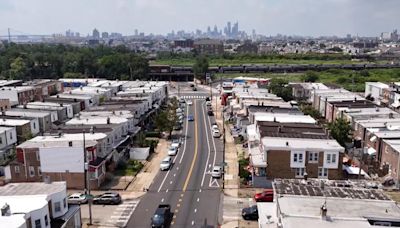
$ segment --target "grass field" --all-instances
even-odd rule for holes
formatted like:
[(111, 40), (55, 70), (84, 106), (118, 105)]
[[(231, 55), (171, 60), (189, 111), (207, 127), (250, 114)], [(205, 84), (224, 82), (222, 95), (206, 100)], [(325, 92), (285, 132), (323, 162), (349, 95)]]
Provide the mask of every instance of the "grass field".
[[(342, 87), (348, 90), (356, 92), (363, 92), (365, 88), (365, 82), (377, 81), (382, 82), (389, 82), (400, 81), (400, 69), (377, 69), (365, 71), (356, 72), (351, 70), (339, 70), (334, 69), (321, 72), (315, 72), (318, 74), (319, 78), (318, 82), (327, 83), (332, 83)], [(300, 82), (304, 79), (302, 77), (305, 73), (290, 73), (286, 74), (266, 73), (233, 73), (231, 74), (216, 74), (215, 77), (232, 78), (240, 76), (254, 77), (269, 78), (281, 78), (286, 80), (290, 82)], [(354, 80), (354, 86), (352, 85)]]

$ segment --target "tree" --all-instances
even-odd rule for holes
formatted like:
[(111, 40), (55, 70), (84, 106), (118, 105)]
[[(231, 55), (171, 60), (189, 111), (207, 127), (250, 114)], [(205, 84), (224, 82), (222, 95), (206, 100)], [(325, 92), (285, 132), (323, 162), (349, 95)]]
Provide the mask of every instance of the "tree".
[(305, 115), (309, 115), (315, 119), (320, 119), (321, 117), (321, 115), (318, 110), (314, 109), (311, 105), (303, 105), (301, 108), (302, 111)]
[(349, 142), (351, 131), (351, 127), (349, 124), (349, 122), (342, 118), (340, 118), (336, 120), (335, 121), (328, 124), (328, 128), (333, 138), (337, 140), (340, 145), (345, 146), (345, 142)]
[(10, 65), (10, 79), (23, 79), (28, 70), (26, 65), (24, 61), (21, 57), (18, 57), (14, 59)]
[(205, 81), (205, 74), (208, 70), (209, 64), (207, 57), (203, 56), (198, 56), (196, 59), (195, 63), (193, 66), (193, 71), (195, 75), (195, 79), (196, 78), (203, 81), (204, 79)]
[(303, 81), (306, 82), (315, 82), (319, 80), (319, 76), (316, 72), (312, 71), (307, 71), (302, 77)]
[(178, 120), (178, 115), (177, 117), (176, 111), (178, 107), (178, 100), (174, 97), (170, 99), (166, 110), (160, 112), (156, 117), (154, 121), (155, 125), (159, 132), (168, 131), (170, 137), (172, 134), (172, 132)]
[(277, 78), (273, 78), (270, 83), (268, 87), (270, 91), (283, 99), (283, 100), (288, 101), (292, 100), (293, 98), (292, 93), (292, 89), (288, 84), (288, 83), (285, 79)]

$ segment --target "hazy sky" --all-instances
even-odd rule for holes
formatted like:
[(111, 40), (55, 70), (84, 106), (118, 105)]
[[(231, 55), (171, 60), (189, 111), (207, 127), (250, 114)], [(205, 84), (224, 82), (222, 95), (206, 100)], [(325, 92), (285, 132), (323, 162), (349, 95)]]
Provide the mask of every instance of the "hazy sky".
[(385, 31), (389, 32), (396, 28), (400, 28), (400, 0), (0, 0), (0, 34), (5, 34), (8, 27), (29, 34), (42, 34), (63, 33), (68, 29), (79, 32), (83, 35), (90, 33), (95, 27), (101, 31), (116, 32), (127, 34), (133, 34), (135, 29), (147, 33), (164, 34), (172, 30), (176, 31), (182, 29), (189, 31), (200, 29), (205, 31), (209, 24), (212, 28), (215, 24), (222, 30), (227, 21), (239, 21), (239, 29), (249, 32), (254, 28), (259, 33), (267, 35), (285, 34), (310, 35), (314, 36), (325, 35), (338, 35), (342, 36), (348, 33), (370, 36), (376, 36)]

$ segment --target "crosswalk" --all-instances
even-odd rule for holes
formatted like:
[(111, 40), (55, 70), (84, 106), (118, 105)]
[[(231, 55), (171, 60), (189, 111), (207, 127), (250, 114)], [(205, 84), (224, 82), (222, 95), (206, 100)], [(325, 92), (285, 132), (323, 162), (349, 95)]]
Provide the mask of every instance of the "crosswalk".
[(197, 96), (193, 95), (195, 96), (180, 96), (180, 98), (189, 99), (204, 99), (208, 96)]
[(139, 200), (126, 200), (116, 208), (110, 218), (105, 225), (113, 227), (126, 227), (127, 224), (130, 218), (139, 202)]

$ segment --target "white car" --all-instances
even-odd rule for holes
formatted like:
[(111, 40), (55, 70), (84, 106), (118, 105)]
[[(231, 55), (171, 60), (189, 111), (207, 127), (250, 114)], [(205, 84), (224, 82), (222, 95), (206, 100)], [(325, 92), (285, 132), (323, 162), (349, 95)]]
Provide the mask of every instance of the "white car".
[(213, 132), (215, 130), (219, 130), (219, 129), (218, 125), (214, 123), (211, 128), (212, 128)]
[(88, 200), (85, 194), (79, 193), (74, 193), (69, 196), (68, 197), (67, 202), (68, 200), (68, 204), (84, 204), (88, 202)]
[(213, 137), (218, 138), (222, 135), (221, 134), (219, 130), (217, 129), (213, 129), (212, 133)]
[(206, 106), (211, 106), (212, 105), (211, 101), (206, 101)]
[(179, 139), (173, 139), (171, 143), (171, 147), (174, 147), (179, 148), (181, 143)]
[(168, 150), (168, 155), (171, 156), (175, 156), (177, 153), (178, 149), (179, 148), (175, 147), (170, 146)]
[(222, 174), (222, 168), (219, 166), (214, 166), (212, 172), (211, 171), (211, 176), (214, 178), (220, 178)]
[(162, 160), (160, 164), (160, 167), (161, 171), (168, 170), (169, 170), (172, 164), (172, 158), (169, 156), (168, 156)]
[(190, 100), (189, 100), (185, 103), (188, 103), (186, 104), (190, 106), (193, 105), (193, 102)]

